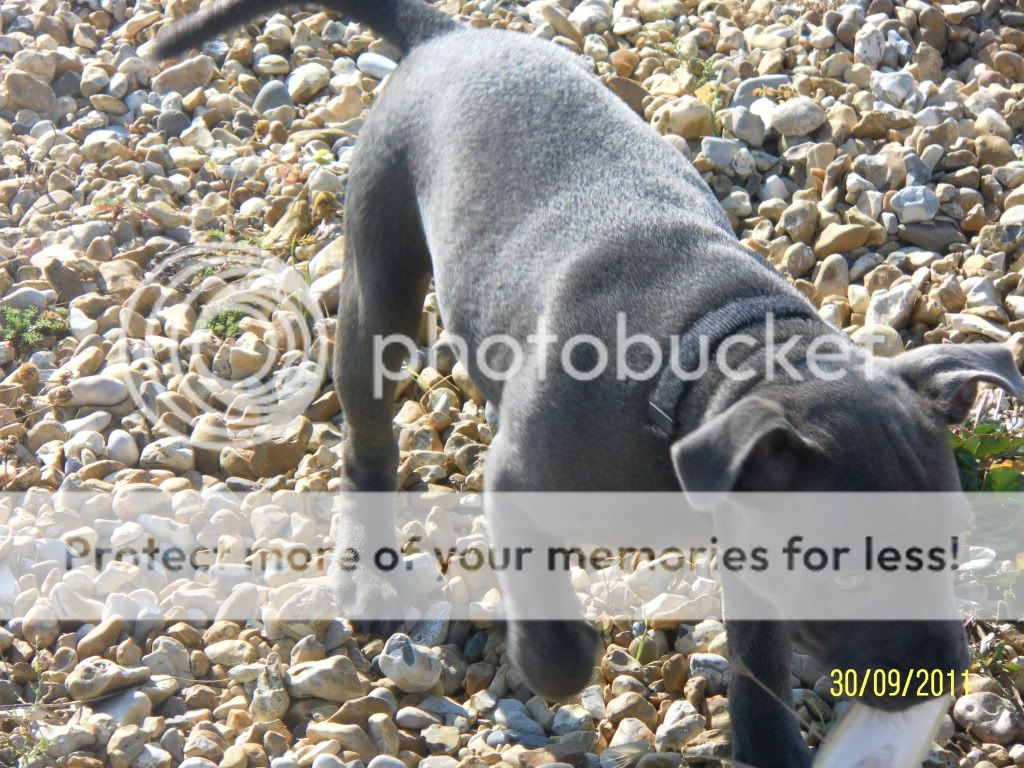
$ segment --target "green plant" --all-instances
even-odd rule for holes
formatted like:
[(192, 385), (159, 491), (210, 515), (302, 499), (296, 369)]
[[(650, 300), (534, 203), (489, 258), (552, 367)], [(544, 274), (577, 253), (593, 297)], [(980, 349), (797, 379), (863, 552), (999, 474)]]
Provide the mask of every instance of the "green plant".
[(205, 265), (199, 269), (193, 274), (191, 279), (192, 285), (197, 285), (207, 278), (217, 273), (218, 267), (214, 265)]
[(68, 327), (63, 310), (42, 312), (36, 307), (23, 308), (0, 307), (0, 338), (13, 344), (18, 353), (24, 353), (51, 346), (54, 341), (67, 335)]
[(49, 745), (46, 739), (32, 732), (31, 728), (19, 724), (9, 733), (0, 733), (0, 759), (0, 765), (8, 765), (18, 768), (26, 768), (33, 763), (36, 759), (44, 756)]
[(43, 681), (38, 648), (37, 647), (31, 665), (34, 675), (34, 681), (31, 687), (32, 699), (24, 708), (20, 707), (20, 719), (10, 732), (0, 732), (0, 765), (9, 766), (13, 768), (27, 768), (34, 764), (39, 765), (37, 759), (46, 757), (49, 742), (40, 734), (37, 727), (39, 720), (45, 717)]
[(701, 97), (711, 111), (713, 136), (719, 136), (717, 112), (724, 106), (721, 96), (721, 89), (723, 73), (721, 69), (715, 74), (712, 61), (692, 57), (687, 63), (687, 70), (697, 80), (694, 84), (694, 91), (710, 83), (714, 85), (710, 101)]
[(240, 330), (239, 326), (242, 319), (246, 317), (244, 312), (237, 310), (227, 310), (216, 314), (208, 321), (205, 327), (213, 332), (218, 336), (224, 339), (231, 339), (236, 338), (240, 335)]
[(693, 87), (698, 88), (710, 81), (713, 73), (711, 61), (698, 58), (692, 58), (687, 63), (687, 69), (691, 75), (695, 77), (697, 81)]
[(1024, 434), (1011, 432), (1005, 425), (992, 421), (982, 421), (977, 424), (953, 428), (951, 443), (962, 486), (965, 491), (991, 491), (1000, 492), (1024, 490)]
[(717, 113), (719, 109), (723, 106), (720, 93), (722, 80), (722, 71), (720, 70), (714, 82), (714, 91), (710, 107), (712, 119), (712, 129), (714, 136), (719, 137), (719, 133)]
[(223, 242), (227, 240), (227, 234), (223, 230), (215, 228), (212, 228), (204, 230), (204, 234), (205, 234), (212, 239)]
[(650, 627), (649, 623), (646, 617), (642, 621), (643, 632), (639, 635), (640, 641), (636, 651), (635, 658), (639, 661), (641, 661), (646, 645), (648, 634)]

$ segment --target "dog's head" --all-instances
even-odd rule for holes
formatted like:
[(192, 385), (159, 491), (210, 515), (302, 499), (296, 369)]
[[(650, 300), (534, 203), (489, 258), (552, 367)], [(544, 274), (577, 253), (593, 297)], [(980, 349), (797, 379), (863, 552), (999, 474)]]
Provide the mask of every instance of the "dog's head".
[[(722, 494), (734, 491), (808, 492), (950, 492), (959, 490), (959, 480), (950, 445), (948, 426), (965, 420), (980, 382), (990, 382), (1022, 398), (1024, 382), (1007, 347), (989, 344), (928, 346), (867, 366), (853, 366), (847, 375), (828, 381), (817, 379), (795, 384), (769, 384), (760, 387), (673, 444), (674, 467), (687, 494)], [(962, 670), (966, 663), (966, 646), (959, 622), (810, 622), (793, 623), (790, 631), (807, 650), (834, 668), (865, 670), (876, 668)], [(914, 697), (867, 698), (867, 704), (886, 709), (898, 709), (914, 703)]]
[(851, 366), (843, 376), (829, 380), (813, 378), (797, 384), (766, 384), (672, 445), (674, 464), (685, 493), (722, 493), (732, 491), (904, 492), (955, 491), (960, 487), (950, 448), (947, 425), (963, 422), (974, 399), (978, 383), (988, 381), (1024, 398), (1024, 382), (1007, 348), (997, 344), (951, 345), (925, 346), (890, 359), (875, 359), (870, 366)]

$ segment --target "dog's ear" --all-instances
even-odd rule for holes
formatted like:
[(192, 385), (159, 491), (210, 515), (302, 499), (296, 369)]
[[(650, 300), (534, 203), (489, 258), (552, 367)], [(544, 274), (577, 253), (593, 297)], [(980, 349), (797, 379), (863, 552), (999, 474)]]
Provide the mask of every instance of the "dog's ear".
[(699, 509), (713, 506), (715, 497), (733, 490), (757, 490), (770, 491), (787, 489), (798, 467), (800, 457), (813, 449), (813, 444), (801, 436), (785, 416), (781, 404), (762, 397), (752, 396), (743, 399), (673, 444), (671, 451), (676, 474), (691, 504)]
[(889, 368), (924, 398), (946, 423), (955, 424), (964, 421), (975, 398), (978, 382), (993, 383), (1017, 397), (1024, 399), (1024, 379), (1017, 369), (1010, 351), (1007, 347), (995, 343), (963, 345), (953, 344), (929, 345), (904, 353), (886, 361)]

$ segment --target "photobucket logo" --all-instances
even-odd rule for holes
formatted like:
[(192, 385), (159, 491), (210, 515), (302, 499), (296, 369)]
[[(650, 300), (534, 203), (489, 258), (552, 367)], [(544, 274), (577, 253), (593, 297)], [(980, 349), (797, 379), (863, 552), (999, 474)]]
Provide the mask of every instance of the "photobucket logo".
[[(758, 377), (763, 381), (817, 379), (834, 382), (848, 373), (854, 360), (867, 379), (874, 375), (872, 359), (840, 333), (810, 336), (790, 333), (779, 339), (775, 314), (768, 313), (758, 325), (763, 332), (677, 334), (665, 340), (643, 333), (629, 333), (626, 312), (616, 314), (614, 338), (609, 340), (593, 334), (578, 333), (562, 341), (557, 335), (540, 331), (521, 340), (505, 333), (485, 337), (473, 347), (463, 338), (448, 332), (445, 340), (460, 361), (487, 381), (504, 382), (518, 376), (527, 365), (539, 381), (546, 380), (553, 364), (575, 381), (588, 382), (613, 373), (618, 381), (650, 381), (665, 372), (685, 382), (698, 381), (711, 373), (731, 381), (747, 381)], [(391, 369), (384, 363), (388, 357), (394, 358), (393, 346), (404, 350), (404, 359), (416, 358), (421, 352), (414, 339), (401, 334), (374, 336), (374, 397), (383, 397), (384, 381), (397, 382), (407, 377), (407, 371)], [(436, 337), (429, 339), (425, 363), (436, 367)], [(868, 336), (865, 341), (872, 346), (884, 338)]]

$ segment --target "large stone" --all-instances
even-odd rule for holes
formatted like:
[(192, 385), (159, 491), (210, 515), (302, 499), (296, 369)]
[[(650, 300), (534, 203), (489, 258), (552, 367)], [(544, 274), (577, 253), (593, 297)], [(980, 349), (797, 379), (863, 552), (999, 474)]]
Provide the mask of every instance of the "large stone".
[(865, 325), (879, 324), (888, 326), (896, 330), (901, 330), (909, 324), (915, 301), (920, 293), (914, 285), (908, 282), (898, 285), (887, 290), (879, 290), (871, 296), (865, 319)]
[(305, 416), (300, 416), (285, 427), (267, 425), (253, 430), (253, 442), (250, 468), (255, 477), (264, 478), (288, 472), (295, 469), (305, 453), (312, 434), (312, 424)]
[(367, 693), (365, 686), (360, 680), (350, 659), (346, 656), (338, 655), (320, 661), (306, 662), (290, 667), (285, 676), (285, 680), (289, 694), (296, 698), (319, 698), (338, 703), (342, 703), (363, 696)]
[(901, 239), (926, 250), (942, 253), (947, 253), (952, 245), (966, 243), (966, 238), (956, 225), (948, 222), (922, 223), (906, 224), (898, 226), (897, 233)]
[(154, 92), (159, 93), (175, 92), (186, 95), (198, 88), (204, 88), (210, 83), (216, 70), (214, 62), (209, 56), (199, 55), (168, 67), (153, 78), (151, 82), (151, 87)]
[(988, 692), (975, 692), (966, 694), (957, 700), (953, 710), (953, 716), (958, 725), (970, 734), (984, 742), (1008, 745), (1024, 739), (1024, 719), (1009, 701), (994, 693)]
[(79, 407), (84, 406), (112, 406), (122, 402), (129, 396), (128, 388), (123, 381), (109, 376), (99, 375), (85, 377), (72, 381), (69, 386), (71, 398), (66, 405)]
[(4, 75), (4, 85), (8, 101), (8, 107), (28, 109), (49, 117), (56, 109), (56, 97), (49, 83), (34, 75), (12, 69)]
[(65, 687), (72, 699), (81, 701), (94, 699), (136, 685), (140, 685), (150, 677), (150, 669), (146, 667), (126, 669), (111, 661), (98, 657), (91, 657), (80, 662), (65, 680)]

